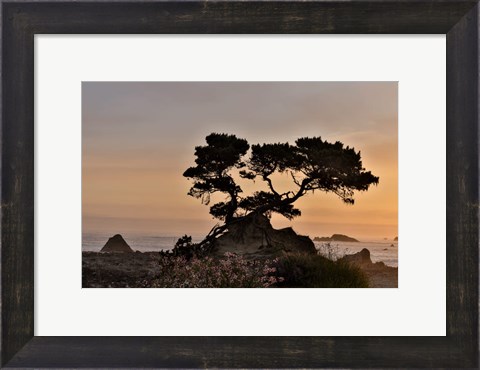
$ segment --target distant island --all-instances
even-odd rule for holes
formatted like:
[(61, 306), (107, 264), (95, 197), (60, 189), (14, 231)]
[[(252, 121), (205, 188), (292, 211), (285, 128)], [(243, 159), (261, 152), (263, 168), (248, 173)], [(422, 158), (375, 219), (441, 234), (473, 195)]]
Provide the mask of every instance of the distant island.
[(356, 239), (342, 234), (334, 234), (330, 237), (316, 237), (312, 240), (318, 242), (328, 241), (347, 242), (358, 242), (360, 241)]

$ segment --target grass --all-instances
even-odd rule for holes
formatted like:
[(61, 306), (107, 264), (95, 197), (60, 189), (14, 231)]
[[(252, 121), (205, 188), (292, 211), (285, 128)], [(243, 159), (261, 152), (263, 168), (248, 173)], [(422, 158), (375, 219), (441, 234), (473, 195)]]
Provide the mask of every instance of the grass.
[(279, 287), (306, 288), (368, 288), (368, 280), (365, 274), (356, 266), (347, 263), (343, 261), (333, 261), (321, 255), (289, 254), (280, 258), (277, 265), (277, 275), (283, 277), (284, 281), (275, 285)]

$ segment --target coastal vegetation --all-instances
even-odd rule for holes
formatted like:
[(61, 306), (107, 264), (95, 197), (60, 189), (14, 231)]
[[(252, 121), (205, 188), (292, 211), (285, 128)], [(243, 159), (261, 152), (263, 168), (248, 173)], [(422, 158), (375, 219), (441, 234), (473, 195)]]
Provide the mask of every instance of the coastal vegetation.
[(311, 255), (296, 253), (287, 254), (271, 259), (245, 256), (229, 253), (222, 256), (193, 257), (189, 258), (182, 256), (165, 256), (155, 252), (110, 253), (83, 252), (83, 287), (187, 288), (273, 288), (280, 287), (303, 288), (361, 288), (368, 287), (368, 279), (364, 272), (357, 266), (341, 260), (331, 260), (319, 254)]
[(276, 265), (279, 260), (249, 260), (241, 256), (231, 253), (226, 253), (223, 258), (205, 257), (203, 258), (195, 257), (188, 259), (184, 256), (180, 256), (171, 258), (164, 258), (159, 261), (159, 271), (152, 283), (152, 287), (169, 288), (262, 288), (271, 287), (283, 281), (283, 277), (278, 276)]
[[(295, 201), (316, 191), (334, 194), (347, 204), (354, 204), (354, 191), (367, 191), (371, 185), (377, 185), (380, 179), (363, 167), (360, 153), (338, 141), (332, 144), (318, 137), (305, 137), (297, 139), (294, 144), (286, 143), (267, 143), (250, 145), (247, 140), (230, 134), (212, 133), (206, 137), (206, 145), (195, 147), (195, 166), (189, 167), (182, 175), (194, 182), (187, 195), (201, 200), (202, 204), (209, 205), (209, 214), (222, 222), (214, 227), (203, 241), (192, 247), (202, 254), (233, 252), (256, 252), (266, 248), (275, 253), (282, 251), (316, 254), (316, 250), (312, 241), (308, 238), (297, 235), (292, 229), (274, 230), (269, 221), (272, 214), (277, 213), (291, 220), (301, 215), (301, 210), (295, 207)], [(238, 179), (250, 181), (261, 180), (265, 185), (267, 190), (258, 190), (245, 195)], [(290, 180), (290, 190), (280, 191), (275, 181), (277, 175), (286, 175)], [(224, 200), (211, 204), (212, 198), (214, 194), (224, 195)]]
[[(360, 153), (340, 142), (330, 143), (318, 137), (297, 139), (294, 145), (287, 143), (261, 144), (252, 145), (250, 155), (246, 156), (250, 146), (246, 140), (238, 138), (234, 135), (213, 133), (206, 137), (207, 145), (195, 147), (196, 166), (188, 168), (182, 175), (193, 180), (193, 185), (188, 194), (199, 199), (206, 205), (210, 204), (211, 194), (222, 193), (226, 195), (226, 201), (216, 203), (210, 206), (210, 214), (228, 224), (236, 218), (253, 213), (262, 214), (278, 213), (287, 218), (292, 219), (301, 215), (301, 211), (293, 206), (299, 198), (316, 191), (333, 192), (346, 204), (354, 204), (354, 191), (366, 191), (371, 184), (377, 185), (379, 178), (363, 168)], [(233, 173), (234, 169), (239, 170), (239, 176), (244, 179), (254, 180), (258, 178), (265, 182), (269, 191), (257, 191), (247, 196), (240, 196), (244, 192), (235, 179)], [(283, 173), (290, 175), (292, 182), (292, 190), (281, 192), (277, 190), (272, 177)]]
[(335, 261), (318, 254), (313, 256), (302, 254), (288, 254), (278, 261), (277, 268), (278, 273), (283, 279), (276, 285), (279, 287), (314, 288), (368, 288), (368, 280), (365, 274), (357, 265), (350, 264), (340, 259)]

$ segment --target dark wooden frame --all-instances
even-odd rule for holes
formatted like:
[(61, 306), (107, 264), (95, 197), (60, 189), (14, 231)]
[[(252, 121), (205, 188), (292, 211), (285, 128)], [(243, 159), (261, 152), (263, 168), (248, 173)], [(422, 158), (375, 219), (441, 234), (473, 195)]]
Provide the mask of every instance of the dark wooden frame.
[[(1, 336), (1, 365), (7, 367), (37, 368), (96, 367), (245, 367), (249, 368), (336, 367), (478, 367), (478, 321), (479, 163), (478, 159), (479, 97), (479, 1), (456, 1), (452, 0), (422, 1), (234, 2), (43, 2), (2, 1), (2, 135), (1, 142), (2, 165)], [(33, 35), (51, 33), (77, 34), (92, 33), (372, 33), (426, 33), (447, 34), (447, 220), (447, 337), (52, 337), (34, 337), (34, 329), (34, 64)]]

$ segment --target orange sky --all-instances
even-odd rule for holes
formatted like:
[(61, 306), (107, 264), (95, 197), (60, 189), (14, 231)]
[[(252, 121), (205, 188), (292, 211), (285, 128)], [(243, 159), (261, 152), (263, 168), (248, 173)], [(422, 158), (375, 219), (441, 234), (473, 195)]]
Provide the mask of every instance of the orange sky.
[[(274, 227), (292, 226), (299, 233), (314, 236), (322, 236), (340, 233), (366, 240), (392, 238), (397, 235), (398, 209), (398, 161), (397, 82), (102, 82), (83, 82), (82, 87), (82, 174), (83, 232), (110, 235), (117, 233), (131, 233), (156, 236), (205, 235), (217, 221), (210, 216), (207, 207), (186, 194), (192, 183), (181, 175), (194, 161), (194, 146), (204, 144), (205, 136), (212, 132), (230, 133), (246, 139), (251, 143), (294, 142), (297, 137), (319, 136), (330, 141), (338, 140), (361, 151), (364, 167), (380, 178), (379, 185), (355, 196), (355, 206), (346, 205), (334, 195), (317, 192), (303, 197), (294, 205), (302, 211), (302, 216), (290, 221), (275, 215), (272, 221)], [(254, 184), (245, 180), (241, 182), (245, 193), (264, 186), (259, 180)], [(288, 188), (288, 178), (279, 178), (284, 186)]]

